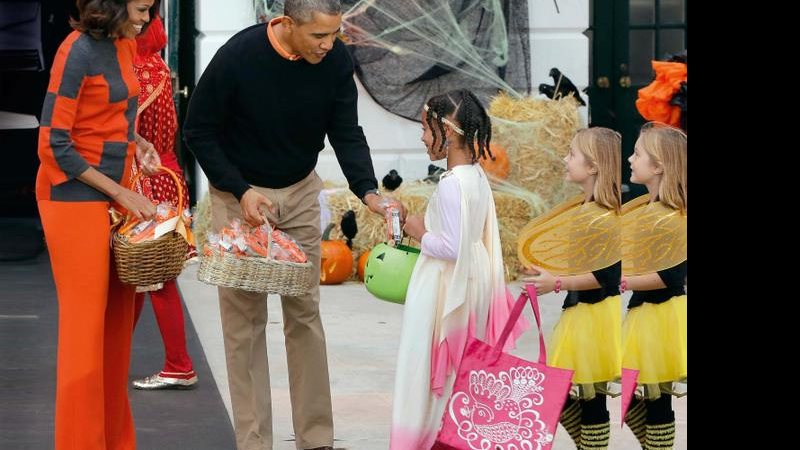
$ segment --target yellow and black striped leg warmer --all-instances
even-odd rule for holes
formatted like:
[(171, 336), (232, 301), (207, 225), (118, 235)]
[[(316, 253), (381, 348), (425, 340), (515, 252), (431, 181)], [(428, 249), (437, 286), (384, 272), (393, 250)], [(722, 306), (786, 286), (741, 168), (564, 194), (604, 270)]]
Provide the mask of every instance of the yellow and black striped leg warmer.
[(594, 450), (607, 449), (609, 444), (610, 430), (610, 422), (607, 422), (599, 424), (581, 424), (581, 445), (579, 448), (582, 450)]
[(581, 449), (581, 403), (579, 400), (568, 398), (559, 420), (561, 424), (566, 430), (575, 443), (577, 448)]
[(646, 450), (665, 450), (673, 448), (675, 436), (675, 421), (665, 424), (646, 424)]
[(580, 449), (593, 450), (602, 450), (608, 448), (610, 429), (609, 414), (606, 404), (607, 396), (598, 392), (593, 398), (581, 401), (581, 442)]
[(646, 429), (645, 425), (646, 417), (646, 407), (644, 401), (634, 398), (628, 411), (625, 417), (625, 422), (631, 430), (644, 449), (646, 448)]

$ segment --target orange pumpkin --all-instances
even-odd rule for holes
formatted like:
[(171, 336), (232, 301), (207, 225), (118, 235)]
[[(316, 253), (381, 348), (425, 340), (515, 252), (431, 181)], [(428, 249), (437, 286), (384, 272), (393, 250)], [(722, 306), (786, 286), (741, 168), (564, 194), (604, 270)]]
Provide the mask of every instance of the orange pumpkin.
[(365, 267), (369, 257), (370, 251), (368, 250), (360, 255), (358, 262), (358, 267), (357, 271), (359, 280), (364, 281), (364, 275)]
[(510, 172), (510, 164), (507, 152), (503, 147), (494, 143), (490, 143), (490, 151), (495, 158), (494, 162), (490, 159), (480, 159), (480, 164), (486, 173), (498, 179), (505, 180), (508, 176)]
[(336, 224), (330, 223), (323, 234), (321, 245), (321, 261), (320, 284), (327, 285), (342, 283), (350, 277), (353, 267), (353, 255), (351, 250), (344, 241), (333, 241), (329, 240), (331, 231)]

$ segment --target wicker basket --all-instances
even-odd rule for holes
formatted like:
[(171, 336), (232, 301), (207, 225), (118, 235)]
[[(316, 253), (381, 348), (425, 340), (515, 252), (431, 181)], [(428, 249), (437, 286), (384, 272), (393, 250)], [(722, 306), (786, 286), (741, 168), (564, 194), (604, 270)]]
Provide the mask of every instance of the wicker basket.
[[(189, 243), (179, 233), (172, 231), (154, 240), (137, 243), (130, 243), (127, 238), (117, 232), (113, 233), (112, 245), (115, 258), (118, 277), (122, 282), (138, 286), (152, 285), (176, 278), (183, 268)], [(160, 165), (159, 169), (169, 174), (176, 184), (178, 195), (178, 215), (182, 214), (184, 200), (180, 182), (176, 174), (167, 168)], [(133, 185), (141, 176), (141, 171), (132, 182)], [(126, 220), (119, 230), (125, 229)]]
[(202, 256), (198, 275), (198, 279), (208, 284), (257, 292), (294, 296), (304, 295), (310, 291), (313, 278), (313, 265), (309, 262), (301, 263), (282, 261), (261, 257), (242, 257), (226, 253)]

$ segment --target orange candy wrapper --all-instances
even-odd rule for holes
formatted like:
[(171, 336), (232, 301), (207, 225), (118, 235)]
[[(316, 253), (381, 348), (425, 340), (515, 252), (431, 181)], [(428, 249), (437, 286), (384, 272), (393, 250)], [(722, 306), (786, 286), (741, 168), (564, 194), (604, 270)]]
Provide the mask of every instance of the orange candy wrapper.
[[(177, 213), (176, 208), (166, 203), (162, 203), (156, 206), (156, 214), (154, 218), (143, 222), (133, 217), (129, 218), (123, 227), (117, 232), (121, 235), (124, 236), (132, 243), (138, 243), (156, 239), (155, 233), (158, 226), (176, 217)], [(184, 212), (184, 220), (187, 225), (191, 222), (191, 215), (186, 209)]]
[(218, 253), (230, 253), (236, 256), (246, 256), (272, 258), (276, 260), (303, 263), (307, 261), (307, 257), (296, 242), (287, 234), (281, 230), (273, 229), (267, 224), (254, 228), (245, 225), (238, 219), (234, 219), (228, 227), (222, 229), (219, 234), (209, 232), (207, 242), (202, 253), (208, 256)]
[(284, 232), (275, 228), (272, 232), (272, 244), (273, 258), (277, 260), (291, 261), (293, 262), (304, 263), (308, 260), (306, 256), (294, 239)]

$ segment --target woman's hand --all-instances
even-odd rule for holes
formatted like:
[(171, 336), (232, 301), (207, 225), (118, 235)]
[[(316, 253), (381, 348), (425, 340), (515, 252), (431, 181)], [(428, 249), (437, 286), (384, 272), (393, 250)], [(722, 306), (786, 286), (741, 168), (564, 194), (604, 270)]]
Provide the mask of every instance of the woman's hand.
[(122, 188), (112, 197), (131, 214), (140, 220), (148, 220), (154, 218), (156, 211), (156, 206), (148, 199), (140, 194), (125, 188)]

